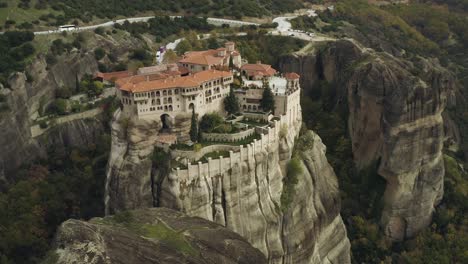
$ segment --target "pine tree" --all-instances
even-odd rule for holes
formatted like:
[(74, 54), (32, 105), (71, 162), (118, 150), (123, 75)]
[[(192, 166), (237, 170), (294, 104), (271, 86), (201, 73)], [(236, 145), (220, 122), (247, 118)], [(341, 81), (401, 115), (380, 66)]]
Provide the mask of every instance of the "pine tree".
[(274, 110), (274, 104), (275, 104), (274, 100), (274, 96), (267, 82), (266, 84), (265, 82), (264, 86), (262, 98), (260, 105), (264, 112), (269, 112), (269, 111), (273, 112)]
[(225, 111), (229, 113), (230, 114), (234, 114), (240, 112), (238, 100), (234, 93), (234, 89), (231, 87), (229, 95), (225, 98), (224, 103)]
[(195, 108), (193, 108), (192, 111), (191, 127), (190, 130), (190, 138), (192, 142), (197, 142), (198, 138), (198, 123), (197, 118), (195, 112)]

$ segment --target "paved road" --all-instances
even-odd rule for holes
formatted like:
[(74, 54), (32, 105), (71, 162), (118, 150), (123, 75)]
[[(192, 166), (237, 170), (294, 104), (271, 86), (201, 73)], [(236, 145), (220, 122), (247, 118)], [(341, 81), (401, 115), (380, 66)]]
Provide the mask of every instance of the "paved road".
[[(110, 21), (103, 23), (95, 25), (78, 27), (68, 31), (78, 31), (93, 30), (99, 27), (111, 27), (117, 24), (122, 24), (126, 21), (131, 23), (140, 22), (146, 22), (155, 16), (149, 16), (145, 17), (138, 17), (121, 19)], [(227, 24), (233, 27), (238, 27), (248, 25), (254, 25), (258, 26), (258, 23), (247, 22), (239, 20), (234, 20), (218, 18), (207, 18), (207, 22), (211, 24), (220, 26), (223, 24)], [(35, 35), (54, 34), (63, 32), (57, 29), (53, 29), (55, 30), (39, 31), (34, 32)], [(179, 18), (182, 16), (169, 16), (172, 18)]]

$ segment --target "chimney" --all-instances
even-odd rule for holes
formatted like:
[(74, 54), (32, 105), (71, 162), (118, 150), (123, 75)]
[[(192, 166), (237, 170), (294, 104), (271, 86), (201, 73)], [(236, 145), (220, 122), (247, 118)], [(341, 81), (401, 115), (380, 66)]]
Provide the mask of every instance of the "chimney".
[(261, 61), (259, 60), (255, 63), (257, 64), (261, 64)]

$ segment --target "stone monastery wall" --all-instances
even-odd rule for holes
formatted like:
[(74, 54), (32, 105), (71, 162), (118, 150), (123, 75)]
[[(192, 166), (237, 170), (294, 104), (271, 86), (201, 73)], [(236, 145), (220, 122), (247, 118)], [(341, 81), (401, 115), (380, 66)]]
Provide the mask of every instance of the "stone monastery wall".
[(209, 158), (207, 163), (198, 162), (197, 164), (188, 164), (187, 169), (174, 168), (172, 172), (169, 176), (169, 179), (189, 182), (200, 177), (204, 176), (209, 178), (217, 176), (228, 171), (233, 168), (235, 164), (245, 161), (254, 162), (256, 154), (266, 151), (268, 147), (273, 147), (279, 143), (280, 139), (280, 132), (285, 125), (286, 128), (297, 125), (298, 120), (290, 120), (284, 115), (279, 117), (279, 120), (273, 120), (273, 127), (268, 127), (268, 132), (264, 134), (261, 134), (261, 140), (254, 140), (251, 144), (238, 146), (236, 151), (230, 150), (229, 153), (230, 153), (229, 157), (225, 157), (221, 156), (216, 159)]

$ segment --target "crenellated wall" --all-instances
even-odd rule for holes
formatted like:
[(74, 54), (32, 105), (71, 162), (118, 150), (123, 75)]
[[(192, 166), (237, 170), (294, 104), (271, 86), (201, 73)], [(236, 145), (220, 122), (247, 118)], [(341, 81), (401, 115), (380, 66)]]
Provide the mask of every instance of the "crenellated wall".
[[(280, 131), (283, 126), (287, 128), (289, 121), (286, 115), (280, 116), (279, 120), (272, 121), (274, 125), (265, 129), (268, 130), (266, 134), (261, 134), (261, 140), (254, 139), (252, 143), (235, 147), (234, 150), (229, 150), (230, 155), (227, 157), (220, 156), (219, 158), (215, 159), (208, 158), (208, 162), (204, 163), (200, 162), (196, 164), (188, 164), (187, 169), (175, 168), (169, 176), (170, 179), (176, 176), (179, 181), (190, 182), (201, 177), (206, 177), (210, 178), (215, 177), (230, 170), (235, 166), (239, 166), (240, 163), (245, 162), (255, 162), (255, 155), (266, 151), (274, 144), (278, 144), (280, 139)], [(298, 121), (294, 119), (295, 123)]]

